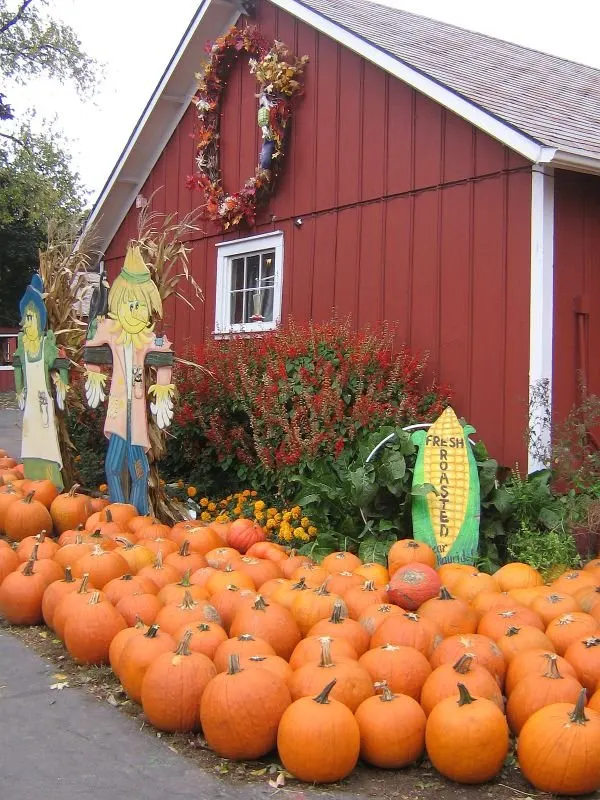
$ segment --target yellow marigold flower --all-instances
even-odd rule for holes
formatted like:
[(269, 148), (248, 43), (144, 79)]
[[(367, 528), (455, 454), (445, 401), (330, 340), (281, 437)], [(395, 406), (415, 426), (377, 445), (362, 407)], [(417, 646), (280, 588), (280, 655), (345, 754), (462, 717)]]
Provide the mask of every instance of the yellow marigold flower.
[(205, 511), (201, 513), (201, 519), (204, 521), (208, 521), (211, 519), (211, 515), (209, 512)]
[(254, 503), (254, 509), (257, 511), (262, 511), (265, 509), (266, 505), (264, 501), (263, 500), (259, 500)]
[(222, 513), (215, 518), (215, 522), (223, 523), (228, 522), (229, 522), (229, 515), (226, 513)]
[(304, 531), (305, 530), (301, 527), (299, 526), (295, 528), (294, 528), (293, 532), (295, 537), (300, 538), (300, 533), (301, 535)]
[(277, 513), (277, 509), (276, 509), (272, 507), (267, 510), (267, 516), (270, 517), (275, 517), (275, 516)]
[(294, 534), (295, 538), (301, 541), (308, 541), (310, 537), (308, 535), (305, 530), (301, 528), (297, 528), (296, 530), (295, 528)]
[(261, 521), (264, 520), (265, 516), (265, 514), (261, 511), (257, 511), (254, 516), (257, 521)]
[(291, 512), (289, 511), (285, 511), (282, 517), (284, 521), (288, 522), (291, 520), (292, 516)]
[(233, 496), (231, 494), (224, 499), (228, 502), (232, 500)]
[[(194, 486), (190, 486), (189, 488), (188, 486), (187, 493), (188, 497), (192, 498), (196, 496), (197, 494), (197, 490)], [(201, 503), (202, 505), (202, 500)]]
[(242, 512), (242, 509), (238, 504), (233, 510), (233, 514), (240, 516)]
[(277, 524), (281, 523), (282, 519), (282, 514), (278, 512), (278, 513), (275, 514), (274, 518)]
[(269, 518), (266, 523), (266, 528), (269, 530), (271, 530), (275, 528), (276, 527), (276, 523), (275, 522), (272, 518)]
[(315, 536), (317, 534), (318, 530), (318, 528), (314, 526), (309, 526), (308, 530), (308, 534), (311, 536)]
[(298, 506), (292, 507), (291, 514), (293, 518), (294, 519), (300, 519), (301, 515), (301, 508)]
[(310, 520), (306, 517), (302, 517), (301, 522), (301, 526), (305, 529), (307, 529), (310, 525)]
[(284, 540), (289, 542), (292, 538), (292, 529), (288, 527), (288, 528), (284, 530), (280, 529), (279, 533), (279, 537)]
[(106, 483), (105, 483), (98, 485), (98, 491), (102, 493), (104, 493), (107, 491), (108, 487)]
[(214, 502), (210, 502), (208, 505), (208, 511), (213, 512), (215, 511), (217, 507), (215, 503)]
[(246, 489), (241, 493), (243, 497), (249, 497), (251, 493), (249, 489)]
[(207, 498), (205, 497), (204, 497), (200, 499), (199, 504), (203, 507), (207, 507), (209, 502)]
[(219, 506), (222, 508), (226, 507), (227, 503), (227, 501), (226, 500), (222, 500), (219, 502)]

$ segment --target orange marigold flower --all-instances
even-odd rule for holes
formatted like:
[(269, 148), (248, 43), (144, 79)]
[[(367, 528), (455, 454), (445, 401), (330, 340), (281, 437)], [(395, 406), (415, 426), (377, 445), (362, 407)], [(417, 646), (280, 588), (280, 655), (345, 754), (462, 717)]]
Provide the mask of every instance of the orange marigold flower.
[(189, 488), (188, 486), (187, 493), (188, 497), (192, 498), (196, 496), (197, 494), (197, 490), (194, 486), (190, 486)]

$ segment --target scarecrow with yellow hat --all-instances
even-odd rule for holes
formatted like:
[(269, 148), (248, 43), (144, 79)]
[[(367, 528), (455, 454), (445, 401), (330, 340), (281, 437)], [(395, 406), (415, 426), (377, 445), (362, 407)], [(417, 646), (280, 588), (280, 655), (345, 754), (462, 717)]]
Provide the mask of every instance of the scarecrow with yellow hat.
[[(112, 364), (112, 374), (104, 432), (109, 441), (105, 467), (111, 502), (131, 502), (141, 514), (149, 513), (148, 488), (149, 465), (146, 453), (150, 450), (144, 366), (156, 367), (156, 383), (149, 387), (148, 394), (153, 397), (150, 408), (160, 429), (168, 428), (173, 417), (173, 402), (174, 386), (171, 382), (173, 356), (170, 344), (165, 337), (157, 337), (153, 331), (152, 314), (162, 317), (162, 304), (159, 292), (137, 246), (129, 246), (122, 271), (112, 285), (108, 297), (108, 317), (99, 320), (92, 338), (86, 342), (84, 357), (87, 372), (85, 387), (87, 402), (91, 408), (96, 408), (105, 398), (106, 375), (101, 372), (101, 365)], [(131, 491), (128, 499), (125, 495), (122, 475), (126, 464), (131, 478)]]

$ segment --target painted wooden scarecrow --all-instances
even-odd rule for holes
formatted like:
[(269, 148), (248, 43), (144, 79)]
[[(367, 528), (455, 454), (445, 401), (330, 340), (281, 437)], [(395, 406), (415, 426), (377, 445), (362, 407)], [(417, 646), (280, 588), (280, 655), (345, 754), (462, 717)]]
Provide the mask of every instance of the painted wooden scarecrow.
[[(142, 515), (149, 513), (148, 486), (149, 467), (147, 455), (149, 449), (147, 393), (153, 397), (150, 408), (160, 429), (168, 428), (173, 417), (173, 402), (174, 386), (171, 382), (173, 355), (170, 344), (165, 337), (157, 337), (153, 331), (152, 316), (162, 317), (162, 304), (159, 291), (141, 254), (139, 247), (129, 246), (121, 272), (108, 292), (108, 315), (97, 319), (90, 329), (93, 333), (86, 343), (84, 358), (86, 370), (86, 398), (90, 408), (96, 408), (105, 398), (106, 375), (101, 372), (101, 365), (112, 364), (112, 374), (104, 432), (109, 441), (105, 467), (111, 502), (131, 502)], [(156, 368), (156, 382), (145, 391), (145, 366)], [(126, 498), (124, 483), (124, 467), (127, 466), (131, 479), (131, 494)]]
[(60, 357), (53, 330), (47, 330), (47, 312), (44, 300), (44, 286), (40, 276), (35, 273), (20, 302), (21, 330), (18, 337), (18, 345), (13, 358), (15, 385), (19, 407), (24, 411), (22, 430), (22, 456), (25, 477), (29, 479), (50, 479), (59, 489), (63, 488), (62, 468), (63, 464), (57, 430), (52, 384), (58, 408), (63, 410), (68, 386), (68, 359)]

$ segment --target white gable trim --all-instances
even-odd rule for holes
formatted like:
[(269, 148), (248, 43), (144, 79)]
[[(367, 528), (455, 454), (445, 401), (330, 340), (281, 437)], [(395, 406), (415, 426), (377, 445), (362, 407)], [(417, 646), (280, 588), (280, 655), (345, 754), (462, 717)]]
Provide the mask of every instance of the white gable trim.
[(291, 14), (393, 75), (428, 97), (456, 114), (533, 162), (539, 162), (543, 148), (537, 141), (518, 131), (434, 80), (364, 40), (360, 37), (294, 0), (270, 0), (274, 5)]
[[(554, 239), (554, 174), (551, 168), (545, 168), (534, 165), (532, 169), (531, 234), (530, 313), (530, 364), (529, 368), (530, 408), (534, 385), (543, 380), (548, 381), (550, 407), (548, 411), (552, 411), (553, 340)], [(549, 445), (550, 430), (543, 423), (543, 410), (538, 410), (528, 422), (544, 445)], [(530, 450), (528, 460), (528, 471), (532, 472), (544, 466)]]

